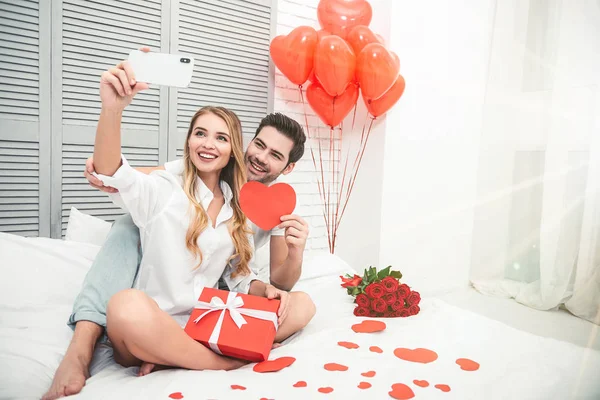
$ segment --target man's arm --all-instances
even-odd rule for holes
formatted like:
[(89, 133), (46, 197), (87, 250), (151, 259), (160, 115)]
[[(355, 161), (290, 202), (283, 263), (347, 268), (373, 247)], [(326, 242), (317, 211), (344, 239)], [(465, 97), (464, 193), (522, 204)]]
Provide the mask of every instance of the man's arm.
[(284, 236), (278, 236), (272, 235), (270, 242), (270, 281), (272, 285), (282, 290), (290, 291), (296, 283), (300, 277), (302, 269), (303, 255), (309, 231), (307, 223), (297, 215), (282, 216), (282, 223), (277, 227), (286, 229)]

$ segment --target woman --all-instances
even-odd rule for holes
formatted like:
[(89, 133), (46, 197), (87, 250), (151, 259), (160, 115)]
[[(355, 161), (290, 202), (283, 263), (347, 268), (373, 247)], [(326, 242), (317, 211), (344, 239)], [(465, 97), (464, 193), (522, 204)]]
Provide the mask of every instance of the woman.
[(132, 169), (121, 155), (120, 140), (120, 127), (122, 112), (138, 92), (149, 87), (143, 83), (136, 83), (134, 74), (126, 61), (102, 74), (100, 89), (102, 109), (98, 125), (94, 150), (94, 162), (103, 184), (119, 189), (119, 193), (114, 200), (128, 211), (139, 228), (144, 253), (134, 289), (125, 290), (112, 297), (107, 306), (107, 334), (114, 348), (114, 359), (123, 366), (139, 365), (143, 362), (192, 369), (233, 369), (247, 363), (218, 355), (192, 339), (182, 330), (203, 287), (217, 287), (219, 278), (223, 277), (230, 290), (270, 298), (279, 298), (281, 303), (278, 313), (280, 325), (275, 340), (280, 342), (309, 322), (286, 317), (290, 309), (289, 294), (257, 280), (248, 265), (252, 255), (247, 221), (239, 206), (239, 191), (246, 180), (242, 146), (241, 124), (236, 115), (223, 107), (204, 107), (195, 114), (189, 126), (184, 152), (185, 171), (182, 177), (161, 170), (147, 176)]

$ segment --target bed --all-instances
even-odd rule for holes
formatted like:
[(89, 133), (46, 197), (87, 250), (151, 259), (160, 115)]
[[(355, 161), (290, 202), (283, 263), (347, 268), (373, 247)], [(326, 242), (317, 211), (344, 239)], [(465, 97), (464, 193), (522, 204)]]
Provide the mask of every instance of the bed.
[[(92, 365), (93, 375), (76, 399), (351, 399), (358, 398), (381, 399), (410, 397), (432, 399), (600, 399), (600, 352), (570, 343), (528, 333), (434, 297), (423, 297), (420, 314), (412, 317), (385, 319), (386, 330), (376, 333), (355, 333), (350, 326), (363, 320), (352, 315), (353, 304), (339, 284), (339, 274), (353, 271), (348, 264), (335, 255), (323, 254), (307, 258), (301, 279), (295, 289), (309, 292), (318, 307), (317, 315), (308, 327), (271, 353), (270, 359), (287, 356), (296, 357), (295, 363), (277, 373), (254, 373), (252, 364), (232, 372), (170, 370), (158, 371), (144, 377), (136, 377), (137, 368), (122, 368), (106, 357)], [(39, 399), (48, 387), (73, 333), (65, 323), (80, 285), (99, 248), (93, 244), (45, 238), (22, 238), (0, 232), (0, 399)], [(396, 356), (394, 350), (403, 347), (408, 354), (436, 354), (436, 359), (428, 363), (407, 361)], [(331, 363), (346, 366), (347, 370), (330, 371), (323, 367)], [(460, 359), (469, 359), (479, 364), (479, 369), (468, 368)], [(111, 349), (100, 346), (97, 351), (103, 354)], [(339, 342), (354, 343), (342, 346)]]

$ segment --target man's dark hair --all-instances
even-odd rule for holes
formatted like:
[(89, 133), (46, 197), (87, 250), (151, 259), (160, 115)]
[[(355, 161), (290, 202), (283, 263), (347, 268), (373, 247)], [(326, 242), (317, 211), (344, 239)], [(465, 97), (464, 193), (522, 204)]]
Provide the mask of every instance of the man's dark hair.
[(266, 127), (273, 127), (279, 132), (293, 141), (294, 145), (289, 155), (288, 164), (294, 163), (301, 159), (304, 153), (304, 145), (306, 141), (306, 137), (302, 127), (298, 122), (280, 113), (271, 113), (262, 119), (260, 124), (257, 129), (254, 138), (258, 135), (261, 130)]

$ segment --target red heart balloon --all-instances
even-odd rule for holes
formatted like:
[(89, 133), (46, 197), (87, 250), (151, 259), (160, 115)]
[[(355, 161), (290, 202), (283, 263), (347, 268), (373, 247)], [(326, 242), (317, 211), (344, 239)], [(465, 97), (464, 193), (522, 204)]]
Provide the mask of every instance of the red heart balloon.
[(368, 99), (377, 99), (389, 90), (396, 80), (399, 73), (399, 63), (389, 51), (381, 43), (372, 43), (365, 46), (357, 58), (356, 67), (356, 72), (361, 89), (364, 97)]
[(356, 54), (360, 54), (365, 46), (371, 43), (378, 43), (379, 41), (375, 34), (366, 26), (360, 25), (355, 27), (349, 32), (346, 40), (351, 46)]
[(342, 38), (345, 39), (347, 35), (355, 26), (360, 25), (368, 26), (372, 18), (372, 8), (368, 1), (364, 0), (321, 0), (317, 8), (317, 16), (321, 27)]
[(293, 188), (289, 185), (285, 183), (277, 183), (269, 187), (257, 181), (250, 181), (242, 186), (239, 200), (241, 209), (247, 217), (249, 219), (260, 228), (267, 231), (272, 229), (281, 223), (281, 217), (292, 213), (296, 205), (296, 194)]
[(335, 35), (332, 35), (323, 37), (317, 46), (315, 53), (314, 65), (316, 77), (327, 93), (331, 96), (338, 96), (343, 93), (350, 82), (354, 81), (356, 73), (356, 58), (354, 52), (347, 42)]
[[(323, 29), (317, 31), (318, 39), (318, 40), (317, 47), (323, 37), (331, 35), (331, 33)], [(308, 80), (313, 83), (318, 82), (318, 80), (315, 74), (314, 67), (314, 65), (310, 75), (309, 76)]]
[(374, 116), (374, 117), (378, 117), (384, 114), (392, 108), (401, 97), (405, 89), (405, 81), (402, 75), (399, 75), (396, 81), (392, 87), (382, 96), (379, 99), (373, 100), (364, 99), (364, 94), (363, 96), (366, 106), (370, 114)]
[(302, 26), (295, 28), (288, 36), (283, 35), (277, 36), (271, 41), (270, 48), (270, 54), (274, 63), (285, 76), (294, 84), (301, 85), (305, 83), (313, 68), (315, 50), (318, 40), (318, 35), (314, 28), (306, 26)]
[(324, 90), (322, 86), (317, 83), (313, 83), (308, 86), (306, 94), (308, 103), (323, 122), (332, 128), (340, 124), (356, 104), (359, 94), (358, 87), (353, 83), (350, 84), (342, 95), (335, 97), (331, 96)]

